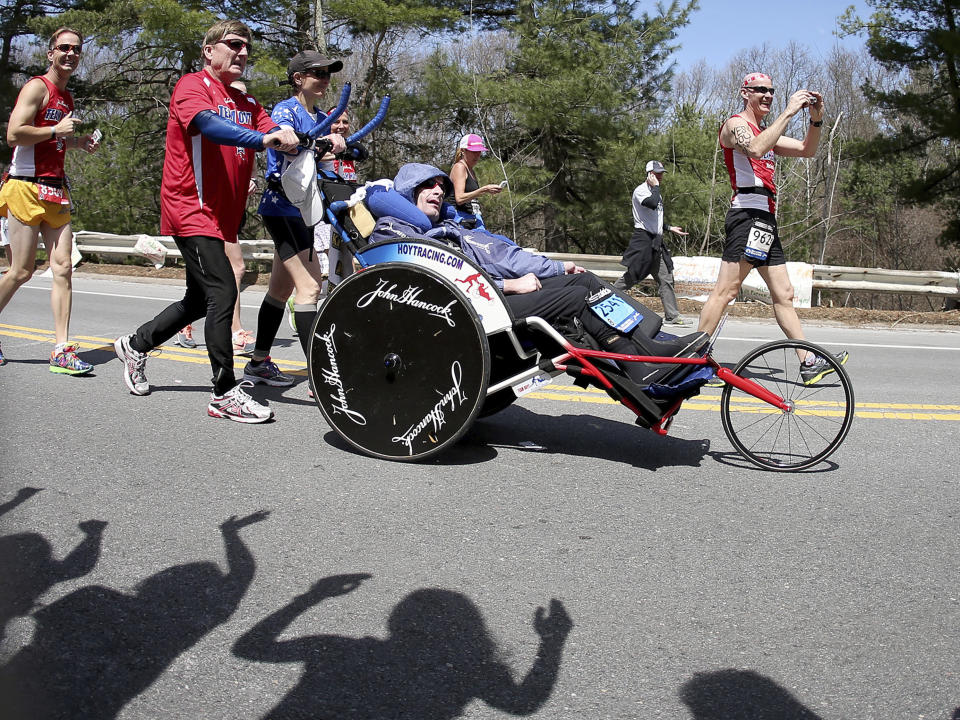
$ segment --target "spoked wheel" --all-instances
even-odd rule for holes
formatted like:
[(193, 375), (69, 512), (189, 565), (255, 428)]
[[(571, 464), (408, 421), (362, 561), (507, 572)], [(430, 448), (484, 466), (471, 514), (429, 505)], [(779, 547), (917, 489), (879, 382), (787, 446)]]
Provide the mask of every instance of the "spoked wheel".
[[(785, 411), (729, 384), (724, 386), (721, 398), (721, 416), (724, 429), (730, 441), (743, 456), (762, 468), (778, 471), (797, 471), (809, 468), (830, 456), (846, 437), (854, 416), (854, 393), (848, 376), (838, 361), (824, 349), (806, 341), (784, 340), (762, 345), (745, 356), (734, 369), (735, 374), (782, 398), (789, 406)], [(797, 349), (813, 351), (828, 363), (831, 371), (811, 385), (804, 385)]]
[(399, 263), (387, 263), (362, 270), (340, 284), (318, 311), (311, 340), (310, 375), (320, 410), (331, 427), (351, 445), (374, 457), (404, 461), (426, 459), (456, 442), (471, 425), (485, 397), (490, 363), (488, 342), (477, 314), (450, 283), (432, 271)]

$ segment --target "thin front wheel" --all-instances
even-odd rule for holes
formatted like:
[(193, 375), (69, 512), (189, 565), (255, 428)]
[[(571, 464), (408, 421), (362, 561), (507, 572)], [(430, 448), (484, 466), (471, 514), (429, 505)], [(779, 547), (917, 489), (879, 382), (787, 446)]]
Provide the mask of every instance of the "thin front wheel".
[[(746, 459), (763, 468), (778, 471), (799, 471), (809, 468), (826, 459), (840, 446), (849, 431), (854, 415), (854, 394), (850, 380), (839, 360), (819, 346), (801, 340), (784, 340), (765, 344), (748, 353), (735, 367), (734, 373), (784, 400), (788, 408), (782, 409), (728, 383), (723, 389), (721, 399), (721, 417), (724, 429), (731, 443)], [(815, 382), (805, 384), (798, 353), (812, 352), (823, 358), (829, 367)]]

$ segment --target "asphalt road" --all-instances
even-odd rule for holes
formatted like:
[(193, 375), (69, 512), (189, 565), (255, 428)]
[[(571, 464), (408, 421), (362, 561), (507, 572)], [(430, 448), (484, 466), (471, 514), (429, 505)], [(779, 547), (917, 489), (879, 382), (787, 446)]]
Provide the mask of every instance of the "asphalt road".
[[(811, 340), (852, 354), (847, 368), (856, 389), (858, 416), (843, 447), (817, 471), (785, 476), (751, 468), (734, 454), (714, 410), (682, 409), (667, 438), (636, 428), (625, 409), (559, 381), (474, 427), (464, 441), (444, 457), (419, 465), (380, 462), (348, 451), (306, 396), (306, 385), (253, 391), (276, 409), (277, 422), (250, 427), (206, 417), (209, 369), (204, 352), (166, 348), (146, 365), (154, 392), (145, 398), (128, 395), (111, 344), (179, 295), (177, 285), (77, 277), (72, 334), (97, 370), (86, 379), (52, 375), (45, 366), (52, 338), (47, 281), (38, 278), (19, 292), (0, 318), (0, 340), (10, 363), (0, 370), (2, 449), (0, 457), (0, 622), (7, 622), (0, 649), (0, 715), (36, 718), (258, 718), (266, 716), (341, 718), (498, 718), (531, 713), (538, 718), (800, 719), (948, 719), (960, 705), (960, 558), (958, 465), (960, 333), (953, 329), (806, 327)], [(731, 321), (718, 347), (717, 359), (732, 363), (757, 343), (779, 337), (772, 321)], [(283, 369), (303, 373), (299, 346), (284, 325), (273, 356)], [(244, 325), (253, 330), (261, 295), (249, 289), (242, 294)]]

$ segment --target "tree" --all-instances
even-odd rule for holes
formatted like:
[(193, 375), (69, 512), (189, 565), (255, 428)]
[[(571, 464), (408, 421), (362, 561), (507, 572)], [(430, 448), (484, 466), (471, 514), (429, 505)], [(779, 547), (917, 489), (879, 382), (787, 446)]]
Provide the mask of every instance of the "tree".
[[(959, 6), (952, 0), (866, 0), (874, 12), (866, 21), (856, 16), (850, 8), (842, 20), (843, 31), (850, 33), (867, 32), (867, 49), (877, 61), (892, 72), (904, 73), (908, 82), (891, 87), (883, 87), (868, 82), (863, 88), (866, 97), (878, 105), (888, 120), (887, 132), (873, 139), (867, 149), (872, 156), (910, 156), (921, 160), (915, 173), (907, 178), (901, 188), (902, 197), (910, 203), (941, 203), (951, 211), (951, 219), (940, 239), (960, 251), (960, 155), (957, 144), (960, 139), (960, 29), (958, 25)], [(960, 263), (953, 259), (953, 267)]]
[(500, 32), (487, 31), (459, 36), (422, 62), (423, 71), (395, 99), (390, 126), (399, 125), (405, 146), (398, 159), (435, 160), (445, 168), (450, 163), (455, 139), (464, 132), (481, 132), (495, 157), (478, 167), (478, 175), (510, 179), (510, 192), (483, 201), (485, 220), (491, 225), (540, 248), (556, 251), (620, 252), (630, 234), (629, 198), (647, 154), (647, 129), (669, 87), (671, 41), (678, 27), (685, 23), (696, 3), (673, 2), (655, 17), (639, 12), (636, 2), (587, 0), (524, 0)]

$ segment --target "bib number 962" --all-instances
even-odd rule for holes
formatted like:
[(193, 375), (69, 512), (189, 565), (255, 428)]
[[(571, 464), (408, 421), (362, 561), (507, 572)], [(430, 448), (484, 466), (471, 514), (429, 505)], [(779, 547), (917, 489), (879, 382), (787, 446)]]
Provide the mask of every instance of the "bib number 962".
[(767, 259), (771, 245), (775, 237), (772, 226), (764, 222), (756, 221), (750, 228), (747, 239), (744, 255), (749, 258), (755, 260), (763, 261)]

